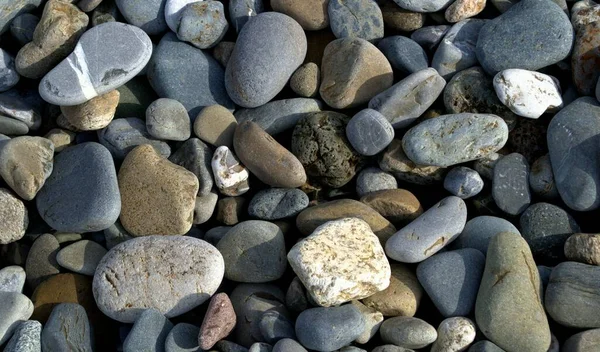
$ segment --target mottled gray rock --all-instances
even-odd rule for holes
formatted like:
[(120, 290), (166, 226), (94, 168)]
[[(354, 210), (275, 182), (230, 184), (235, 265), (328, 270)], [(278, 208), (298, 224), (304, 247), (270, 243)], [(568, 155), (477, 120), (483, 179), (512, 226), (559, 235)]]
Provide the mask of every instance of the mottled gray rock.
[(40, 322), (32, 320), (28, 320), (20, 323), (14, 332), (12, 337), (4, 349), (4, 352), (41, 352), (41, 341), (42, 325)]
[(509, 232), (517, 234), (520, 234), (519, 230), (511, 223), (509, 221), (502, 218), (491, 216), (478, 216), (468, 221), (465, 226), (462, 232), (453, 243), (453, 248), (474, 248), (486, 255), (487, 252), (489, 241), (496, 235), (502, 232)]
[(177, 151), (172, 154), (169, 158), (170, 161), (185, 168), (194, 174), (199, 179), (199, 185), (198, 196), (204, 196), (209, 195), (214, 184), (212, 172), (213, 172), (211, 164), (213, 155), (211, 148), (197, 138), (191, 138), (184, 142)]
[(411, 34), (410, 38), (417, 43), (423, 47), (430, 50), (434, 49), (439, 43), (450, 29), (452, 27), (448, 25), (437, 25), (433, 26), (428, 26), (420, 28), (416, 30)]
[(18, 1), (10, 0), (2, 0), (0, 3), (0, 13), (2, 13), (2, 17), (0, 19), (0, 35), (8, 30), (11, 23), (16, 17), (24, 13), (32, 12), (34, 10), (42, 3), (42, 0), (22, 0)]
[(394, 69), (403, 74), (411, 74), (428, 68), (428, 63), (429, 61), (426, 53), (420, 45), (415, 41), (404, 36), (398, 36), (400, 35), (387, 37), (380, 41), (377, 46), (386, 57)]
[(195, 0), (167, 0), (165, 4), (165, 10), (164, 8), (165, 15), (165, 19), (168, 26), (173, 32), (177, 33), (178, 28), (180, 24), (182, 13), (184, 9), (188, 4), (196, 2)]
[(529, 183), (531, 191), (536, 195), (546, 199), (554, 199), (559, 197), (558, 191), (555, 182), (549, 155), (544, 155), (536, 160), (532, 165), (529, 177)]
[(233, 26), (238, 34), (245, 24), (253, 17), (263, 12), (264, 10), (263, 0), (229, 0), (229, 16), (231, 20)]
[(175, 99), (161, 98), (149, 105), (146, 111), (146, 127), (149, 134), (155, 138), (163, 140), (184, 141), (190, 138), (191, 132), (191, 126), (189, 116), (185, 107)]
[(77, 351), (86, 352), (93, 352), (92, 332), (86, 311), (81, 305), (72, 303), (61, 303), (54, 307), (47, 322), (42, 331), (41, 341), (43, 350), (51, 352), (65, 351), (72, 350), (74, 347)]
[(22, 267), (18, 266), (8, 266), (0, 270), (0, 292), (14, 292), (21, 293), (23, 289), (25, 283), (26, 275), (25, 271)]
[(431, 12), (436, 12), (443, 9), (451, 4), (453, 0), (393, 0), (397, 5), (403, 8), (411, 11), (428, 13)]
[(429, 345), (435, 341), (437, 337), (437, 332), (435, 328), (423, 320), (412, 317), (399, 316), (388, 319), (384, 321), (380, 328), (380, 332), (382, 340), (387, 343), (392, 343), (398, 346), (411, 349), (420, 349)]
[(377, 3), (370, 0), (330, 0), (328, 3), (328, 11), (330, 26), (333, 33), (337, 38), (356, 37), (371, 41), (375, 41), (384, 37), (384, 25), (382, 12)]
[(383, 190), (396, 189), (398, 188), (398, 184), (394, 176), (376, 167), (370, 167), (362, 170), (359, 174), (356, 181), (356, 191), (358, 196), (362, 197), (368, 193)]
[(24, 236), (29, 224), (29, 217), (27, 209), (23, 201), (6, 188), (0, 188), (0, 215), (2, 219), (2, 225), (0, 228), (0, 244), (4, 244), (13, 243), (19, 240)]
[(252, 199), (248, 207), (248, 215), (265, 220), (276, 220), (295, 216), (307, 207), (309, 203), (309, 198), (305, 193), (298, 189), (270, 188), (258, 192)]
[(132, 328), (123, 344), (123, 352), (145, 351), (152, 352), (165, 352), (165, 342), (169, 333), (174, 325), (163, 315), (155, 309), (150, 308), (143, 311), (136, 320)]
[(49, 234), (43, 234), (42, 236), (38, 237), (32, 245), (27, 257), (25, 269), (26, 273), (26, 279), (29, 286), (34, 289), (36, 287), (43, 281), (60, 272), (59, 266), (56, 260), (56, 255), (59, 249), (59, 243), (53, 235)]
[(140, 145), (145, 144), (150, 144), (163, 156), (168, 158), (171, 153), (171, 148), (167, 143), (156, 139), (147, 131), (145, 122), (140, 119), (131, 117), (131, 118), (114, 119), (108, 126), (98, 131), (98, 139), (101, 144), (105, 146), (116, 159), (122, 160), (131, 150)]
[(99, 244), (95, 242), (87, 240), (81, 240), (67, 246), (62, 249), (57, 253), (56, 258), (59, 265), (71, 271), (85, 275), (92, 276), (94, 275), (97, 265), (107, 252), (107, 250)]
[(215, 46), (225, 35), (229, 27), (228, 23), (225, 17), (224, 5), (218, 1), (210, 1), (203, 1), (188, 3), (181, 12), (181, 19), (178, 28), (177, 35), (180, 40), (188, 42), (200, 49), (206, 49)]
[(194, 325), (186, 323), (180, 323), (175, 325), (168, 334), (165, 341), (165, 352), (201, 352), (204, 351), (198, 347), (198, 336), (200, 328)]
[(274, 345), (272, 352), (307, 352), (307, 350), (299, 343), (294, 340), (290, 339), (283, 339), (279, 341)]
[(40, 20), (37, 16), (27, 13), (25, 13), (14, 18), (10, 25), (10, 30), (11, 34), (17, 41), (21, 45), (25, 45), (33, 40), (33, 35), (34, 31)]
[(494, 175), (492, 183), (492, 192), (496, 205), (503, 211), (511, 215), (519, 215), (528, 207), (531, 202), (531, 196), (529, 186), (529, 166), (525, 157), (517, 153), (513, 153), (505, 156), (497, 162), (494, 168)]
[(372, 109), (364, 109), (355, 115), (348, 123), (346, 127), (346, 135), (349, 141), (356, 151), (362, 155), (371, 156), (380, 152), (390, 144), (394, 137), (394, 129), (386, 117), (377, 111)]
[(600, 345), (600, 329), (592, 329), (590, 330), (584, 331), (573, 335), (566, 340), (563, 345), (561, 351), (566, 352), (593, 352), (595, 348)]
[(4, 50), (0, 48), (0, 93), (8, 90), (14, 86), (19, 82), (20, 77), (16, 70), (14, 58), (11, 54)]
[(166, 0), (153, 0), (141, 2), (137, 1), (120, 0), (116, 0), (116, 4), (120, 12), (125, 18), (127, 22), (142, 29), (149, 35), (157, 35), (165, 32), (168, 28), (166, 23), (164, 10), (165, 8)]
[(300, 98), (294, 98), (290, 99), (275, 100), (254, 109), (241, 109), (235, 112), (235, 116), (238, 122), (238, 124), (248, 120), (256, 123), (268, 133), (274, 135), (293, 128), (305, 113), (316, 112), (321, 111), (322, 106), (322, 102), (316, 99)]
[(262, 335), (266, 342), (273, 344), (284, 338), (296, 339), (294, 326), (293, 322), (289, 320), (286, 316), (276, 311), (267, 311), (261, 316), (259, 323), (259, 327)]
[(444, 182), (444, 188), (450, 193), (463, 199), (467, 199), (476, 195), (483, 189), (484, 183), (478, 172), (467, 167), (460, 166), (452, 168), (446, 175)]
[(310, 349), (322, 351), (333, 351), (349, 344), (357, 338), (363, 331), (365, 323), (362, 315), (354, 305), (349, 304), (338, 307), (334, 307), (326, 308), (325, 307), (313, 308), (306, 310), (299, 315), (296, 322), (296, 334), (300, 342), (304, 346)]
[(13, 333), (23, 321), (29, 319), (33, 312), (34, 308), (33, 304), (29, 298), (21, 293), (13, 292), (0, 292), (0, 300), (2, 303), (0, 306), (0, 345), (2, 345), (11, 338)]

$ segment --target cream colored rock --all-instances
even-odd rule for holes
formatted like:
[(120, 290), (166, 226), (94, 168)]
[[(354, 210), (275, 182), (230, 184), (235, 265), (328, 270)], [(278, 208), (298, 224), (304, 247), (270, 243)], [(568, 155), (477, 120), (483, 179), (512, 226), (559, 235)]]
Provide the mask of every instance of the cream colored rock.
[(238, 196), (245, 193), (249, 190), (248, 180), (249, 176), (249, 172), (238, 160), (231, 150), (226, 146), (221, 146), (214, 152), (211, 164), (216, 185), (221, 193), (228, 196)]
[(563, 103), (559, 83), (554, 77), (537, 72), (520, 69), (507, 69), (496, 74), (493, 81), (493, 85), (499, 100), (517, 115), (529, 118), (536, 119), (547, 111), (562, 107)]
[(164, 235), (182, 235), (188, 232), (192, 225), (194, 214), (195, 202), (200, 182), (194, 174), (182, 167), (172, 163), (157, 153), (152, 146), (145, 144), (134, 148), (126, 157), (118, 173), (119, 188), (121, 193), (121, 208), (120, 221), (124, 228), (133, 236)]
[(98, 96), (82, 104), (73, 106), (60, 106), (62, 114), (57, 120), (58, 126), (75, 131), (87, 131), (98, 130), (106, 127), (112, 121), (119, 103), (120, 95), (119, 91), (114, 90), (102, 95)]
[(2, 224), (0, 227), (0, 244), (7, 244), (17, 241), (23, 237), (28, 226), (28, 213), (23, 202), (15, 196), (8, 190), (4, 188), (0, 188), (0, 217)]
[(385, 289), (389, 286), (391, 273), (390, 265), (378, 239), (365, 221), (355, 218), (344, 218), (344, 219), (328, 222), (318, 227), (310, 236), (299, 242), (291, 249), (287, 256), (289, 263), (316, 303), (322, 306), (334, 306), (353, 300), (365, 298)]
[(54, 145), (54, 152), (57, 153), (61, 151), (72, 144), (75, 140), (76, 133), (66, 130), (56, 128), (49, 131), (44, 137), (50, 140)]
[(453, 23), (459, 22), (466, 19), (473, 17), (482, 12), (486, 5), (486, 0), (457, 0), (445, 10), (445, 18), (448, 22)]
[(474, 322), (467, 318), (461, 317), (451, 317), (441, 322), (437, 330), (438, 336), (431, 349), (431, 352), (455, 352), (464, 351), (474, 340), (476, 336), (476, 328)]

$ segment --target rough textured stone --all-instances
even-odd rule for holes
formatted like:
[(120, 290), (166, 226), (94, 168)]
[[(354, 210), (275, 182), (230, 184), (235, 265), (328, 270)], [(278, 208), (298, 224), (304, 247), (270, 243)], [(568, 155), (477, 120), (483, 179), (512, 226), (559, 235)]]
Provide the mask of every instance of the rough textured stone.
[(316, 63), (308, 62), (299, 67), (294, 73), (290, 79), (290, 88), (299, 96), (307, 98), (315, 97), (318, 93), (321, 79), (320, 74), (320, 68)]
[(65, 247), (58, 252), (56, 256), (56, 259), (59, 265), (74, 272), (90, 276), (94, 275), (96, 267), (100, 261), (107, 252), (105, 248), (95, 242), (87, 240), (81, 240)]
[(170, 331), (173, 327), (173, 324), (158, 311), (155, 309), (151, 308), (143, 311), (137, 318), (131, 330), (123, 343), (123, 351), (143, 351), (160, 352), (164, 351), (165, 341)]
[(23, 289), (25, 282), (26, 274), (24, 269), (19, 266), (14, 265), (12, 266), (8, 266), (0, 270), (0, 292), (16, 292), (21, 293)]
[(210, 350), (216, 342), (228, 336), (234, 328), (236, 324), (236, 314), (229, 298), (226, 293), (219, 293), (212, 297), (209, 304), (203, 321), (198, 334), (197, 340), (200, 348), (206, 350)]
[(381, 10), (376, 2), (368, 0), (329, 0), (328, 5), (328, 10), (330, 26), (332, 31), (337, 38), (344, 38), (348, 37), (361, 38), (370, 41), (375, 41), (384, 37), (384, 24)]
[(372, 109), (365, 109), (356, 114), (348, 123), (346, 127), (346, 135), (350, 143), (358, 153), (368, 156), (375, 155), (387, 147), (394, 137), (394, 129), (386, 117), (377, 111)]
[(62, 303), (54, 307), (54, 308), (42, 332), (41, 340), (43, 351), (64, 351), (71, 350), (75, 345), (76, 351), (87, 352), (93, 352), (92, 344), (91, 327), (85, 310), (82, 306), (72, 303)]
[(271, 0), (270, 3), (274, 11), (283, 13), (291, 17), (295, 20), (302, 26), (304, 30), (310, 31), (323, 29), (329, 26), (328, 0), (309, 0), (300, 2), (292, 0)]
[(248, 209), (248, 214), (263, 220), (276, 220), (295, 216), (303, 210), (309, 205), (309, 198), (305, 193), (298, 189), (286, 189), (273, 188), (264, 190), (255, 194), (250, 203)]
[(366, 306), (376, 310), (385, 316), (414, 316), (420, 304), (423, 293), (423, 289), (413, 271), (403, 264), (391, 264), (391, 272), (390, 285), (384, 290), (376, 293), (362, 300)]
[(600, 19), (600, 6), (596, 3), (592, 1), (580, 1), (573, 5), (571, 12), (571, 21), (575, 29), (576, 34), (571, 59), (572, 77), (574, 85), (581, 95), (593, 95), (599, 75), (594, 68), (597, 62), (600, 58), (597, 48), (600, 43), (597, 35), (598, 31), (597, 27)]
[(58, 119), (57, 123), (62, 127), (76, 132), (98, 130), (104, 128), (109, 125), (115, 115), (116, 109), (119, 103), (120, 95), (119, 91), (115, 90), (96, 97), (82, 104), (73, 106), (61, 106), (62, 115)]
[(388, 319), (384, 321), (380, 329), (380, 332), (382, 340), (387, 343), (392, 343), (398, 346), (411, 349), (420, 349), (429, 345), (435, 341), (437, 337), (436, 329), (428, 323), (423, 320), (417, 318), (402, 316)]
[(364, 319), (358, 309), (352, 303), (345, 306), (325, 308), (322, 307), (309, 309), (300, 314), (296, 322), (296, 334), (300, 342), (304, 346), (310, 349), (322, 351), (333, 351), (343, 347), (349, 344), (361, 334), (365, 325)]
[(229, 27), (228, 23), (225, 17), (224, 5), (218, 1), (200, 1), (187, 4), (181, 12), (181, 19), (178, 28), (177, 34), (179, 39), (190, 43), (196, 47), (202, 49), (207, 49), (216, 45), (225, 35)]
[(476, 326), (470, 319), (462, 317), (452, 317), (441, 322), (437, 330), (438, 337), (431, 348), (431, 352), (444, 352), (463, 351), (475, 340), (476, 334)]
[(195, 134), (203, 141), (217, 147), (222, 146), (233, 147), (233, 138), (237, 123), (233, 114), (226, 108), (220, 105), (211, 105), (202, 109), (194, 121), (193, 128)]
[(18, 327), (14, 330), (13, 336), (6, 346), (4, 352), (41, 352), (41, 338), (42, 326), (40, 322), (31, 320), (27, 320), (20, 323)]
[(594, 234), (577, 233), (570, 236), (565, 243), (564, 248), (564, 253), (568, 260), (580, 262), (593, 265), (600, 265), (600, 235)]
[(492, 183), (492, 193), (497, 206), (503, 211), (511, 215), (519, 215), (528, 207), (531, 202), (531, 195), (529, 187), (529, 166), (527, 161), (523, 155), (517, 153), (513, 153), (505, 156), (497, 162), (494, 168), (494, 175)]
[(33, 311), (33, 306), (28, 297), (20, 293), (12, 292), (0, 292), (0, 299), (3, 303), (0, 307), (0, 345), (2, 345), (9, 340), (22, 321), (29, 319)]
[(0, 244), (8, 244), (19, 240), (25, 235), (29, 222), (28, 212), (23, 202), (7, 189), (0, 188), (0, 217), (2, 220), (2, 225), (0, 228)]

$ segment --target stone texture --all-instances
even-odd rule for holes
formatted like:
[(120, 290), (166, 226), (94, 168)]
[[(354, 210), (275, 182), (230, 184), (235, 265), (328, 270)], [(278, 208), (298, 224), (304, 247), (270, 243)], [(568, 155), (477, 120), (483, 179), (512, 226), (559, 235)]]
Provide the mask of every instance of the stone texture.
[[(375, 309), (368, 307), (358, 301), (352, 301), (351, 304), (355, 306), (359, 310), (363, 316), (365, 323), (365, 327), (362, 334), (358, 337), (355, 341), (360, 344), (365, 344), (375, 336), (378, 331), (380, 326), (384, 319), (383, 314)], [(350, 352), (357, 352), (355, 351), (347, 351)]]
[(42, 325), (38, 321), (28, 320), (20, 323), (19, 325), (15, 330), (12, 337), (4, 349), (5, 352), (41, 352), (41, 339)]
[(202, 109), (194, 121), (193, 128), (195, 134), (203, 141), (217, 147), (222, 146), (233, 147), (233, 138), (237, 123), (233, 114), (226, 108), (220, 105), (211, 105)]
[(259, 191), (251, 200), (248, 209), (248, 215), (265, 220), (276, 220), (295, 216), (303, 210), (309, 205), (309, 198), (305, 193), (298, 189), (271, 188)]
[(62, 114), (58, 119), (57, 123), (62, 127), (76, 132), (98, 130), (104, 128), (109, 125), (115, 115), (116, 109), (119, 103), (120, 95), (119, 91), (115, 90), (96, 97), (82, 104), (71, 106), (61, 106), (61, 110)]
[(294, 73), (290, 79), (290, 88), (298, 95), (302, 97), (309, 98), (315, 97), (318, 93), (321, 79), (320, 74), (320, 69), (317, 63), (309, 62), (300, 66)]
[(487, 253), (489, 242), (494, 236), (502, 232), (510, 232), (516, 234), (520, 234), (519, 230), (510, 222), (507, 220), (502, 218), (491, 216), (477, 216), (467, 222), (462, 232), (453, 243), (454, 248), (474, 248), (485, 254)]
[(363, 197), (364, 195), (382, 190), (398, 189), (398, 184), (394, 176), (376, 167), (367, 167), (360, 172), (356, 180), (356, 192), (359, 197)]
[(445, 14), (445, 19), (451, 23), (455, 23), (477, 15), (483, 11), (486, 5), (486, 0), (458, 0), (453, 3), (446, 9)]
[(337, 38), (345, 38), (347, 37), (360, 38), (370, 41), (376, 41), (384, 37), (384, 25), (382, 12), (377, 3), (369, 0), (329, 0), (328, 5), (328, 11), (330, 26), (332, 31)]
[(296, 334), (300, 343), (304, 346), (310, 349), (322, 351), (333, 351), (343, 347), (349, 344), (361, 334), (365, 325), (364, 319), (358, 309), (352, 304), (342, 306), (326, 308), (320, 307), (306, 310), (299, 315), (296, 324)]
[(573, 5), (571, 12), (571, 21), (575, 29), (575, 36), (573, 49), (570, 62), (572, 70), (572, 76), (573, 82), (578, 92), (582, 95), (593, 95), (599, 75), (594, 68), (598, 59), (600, 58), (597, 48), (600, 43), (597, 36), (598, 31), (597, 26), (600, 19), (600, 7), (597, 3), (589, 1), (580, 1)]
[(387, 58), (394, 70), (398, 71), (402, 74), (412, 74), (427, 68), (429, 60), (427, 55), (423, 48), (415, 41), (404, 36), (396, 35), (398, 36), (390, 36), (383, 39), (379, 42), (377, 46)]
[(256, 16), (265, 11), (264, 7), (263, 0), (230, 0), (229, 3), (229, 13), (232, 24), (238, 34), (245, 25), (252, 17)]
[(226, 225), (230, 225), (231, 226), (237, 224), (240, 220), (240, 219), (244, 214), (245, 203), (245, 199), (241, 197), (226, 197), (219, 200), (217, 204), (217, 211), (216, 220)]
[(166, 98), (161, 98), (149, 105), (146, 111), (146, 126), (149, 134), (155, 138), (163, 140), (184, 141), (190, 138), (191, 132), (190, 120), (186, 108), (179, 102), (175, 100)]
[(210, 194), (214, 184), (213, 180), (211, 163), (212, 161), (212, 150), (205, 144), (197, 138), (191, 138), (184, 142), (176, 152), (169, 157), (169, 161), (183, 167), (194, 174), (198, 179), (199, 182), (198, 195), (203, 196)]
[(198, 340), (199, 327), (186, 323), (178, 323), (170, 331), (165, 341), (165, 352), (203, 352), (198, 345)]
[(106, 249), (97, 243), (89, 240), (81, 240), (65, 247), (58, 252), (56, 256), (56, 259), (59, 265), (71, 271), (85, 275), (92, 276), (94, 275), (97, 265), (107, 252)]
[(210, 301), (203, 321), (199, 331), (197, 340), (200, 348), (206, 350), (210, 350), (216, 342), (228, 336), (236, 325), (236, 314), (229, 298), (226, 293), (220, 293), (213, 296)]
[(395, 134), (392, 126), (385, 116), (375, 110), (369, 109), (365, 109), (356, 114), (348, 123), (346, 127), (346, 135), (350, 143), (358, 153), (368, 156), (374, 155), (386, 148), (393, 139)]
[(383, 341), (387, 343), (392, 343), (397, 346), (409, 349), (420, 349), (429, 345), (435, 341), (437, 337), (436, 329), (428, 323), (418, 318), (402, 316), (388, 319), (384, 321), (380, 329), (380, 334)]
[(384, 290), (376, 293), (362, 300), (366, 306), (376, 310), (385, 316), (414, 316), (420, 304), (421, 299), (423, 295), (423, 289), (413, 271), (403, 264), (391, 264), (391, 272), (390, 285)]
[(12, 337), (13, 333), (23, 321), (29, 319), (33, 311), (33, 306), (28, 297), (20, 293), (12, 292), (0, 292), (0, 299), (3, 303), (0, 307), (0, 345), (4, 344)]
[(567, 352), (592, 352), (600, 343), (600, 329), (592, 329), (590, 330), (584, 331), (573, 335), (567, 339), (564, 343), (562, 347), (562, 351)]
[(171, 153), (171, 148), (166, 142), (155, 139), (149, 134), (146, 128), (146, 124), (142, 119), (134, 118), (121, 118), (112, 121), (108, 126), (102, 129), (97, 132), (99, 142), (109, 150), (115, 159), (120, 160), (124, 159), (127, 154), (136, 147), (140, 145), (147, 144), (151, 145), (163, 156), (168, 158)]
[(511, 215), (519, 215), (528, 207), (531, 202), (531, 195), (529, 187), (529, 173), (530, 169), (527, 161), (523, 155), (517, 153), (513, 153), (505, 156), (497, 162), (494, 168), (494, 175), (492, 183), (492, 193), (497, 206), (503, 211)]
[(444, 187), (447, 191), (460, 198), (465, 199), (472, 197), (480, 193), (484, 186), (484, 182), (478, 172), (467, 167), (462, 167), (458, 166), (451, 169), (446, 176), (444, 180)]
[(462, 317), (455, 317), (449, 318), (441, 322), (437, 330), (438, 337), (432, 346), (431, 352), (444, 352), (463, 351), (475, 340), (476, 334), (476, 326), (470, 319)]
[(390, 144), (381, 156), (378, 163), (381, 169), (391, 173), (400, 181), (421, 185), (427, 185), (439, 183), (443, 180), (446, 169), (435, 166), (430, 166), (418, 165), (407, 157), (403, 149), (401, 140), (395, 139)]
[(78, 351), (85, 352), (93, 352), (92, 344), (91, 327), (85, 310), (82, 306), (72, 303), (62, 303), (54, 307), (54, 308), (42, 332), (41, 342), (44, 351), (66, 351), (74, 348)]
[(25, 268), (27, 275), (27, 281), (30, 287), (35, 288), (43, 281), (60, 272), (58, 264), (56, 260), (56, 255), (59, 249), (59, 243), (53, 235), (49, 234), (44, 234), (37, 238), (32, 245), (28, 255)]
[(532, 192), (536, 195), (544, 199), (555, 199), (559, 197), (555, 182), (549, 155), (547, 154), (537, 159), (533, 164), (532, 164), (529, 177), (529, 185)]
[(392, 189), (388, 190), (383, 190), (370, 193), (361, 197), (359, 201), (371, 207), (388, 220), (393, 223), (405, 223), (415, 219), (424, 212), (418, 199), (409, 191), (402, 189)]
[(212, 216), (216, 207), (218, 200), (218, 194), (212, 191), (204, 196), (196, 197), (195, 205), (194, 210), (194, 215), (193, 224), (196, 225), (202, 224), (208, 221)]
[(309, 0), (300, 2), (292, 0), (271, 0), (270, 4), (273, 10), (279, 12), (283, 13), (291, 17), (299, 23), (304, 30), (311, 31), (324, 29), (329, 26), (329, 18), (327, 6), (328, 4), (328, 0)]
[(0, 292), (14, 292), (21, 293), (23, 289), (25, 282), (26, 274), (24, 269), (19, 266), (14, 265), (5, 267), (0, 270)]
[(123, 343), (123, 351), (143, 351), (160, 352), (165, 351), (165, 341), (173, 325), (165, 316), (155, 309), (151, 308), (143, 311), (137, 318), (131, 330)]
[(142, 3), (133, 1), (121, 0), (115, 0), (116, 4), (120, 12), (125, 18), (127, 22), (142, 29), (149, 35), (157, 35), (162, 33), (168, 29), (166, 24), (164, 11), (165, 9), (166, 0), (158, 0), (146, 1)]
[(211, 163), (215, 183), (220, 192), (225, 195), (232, 196), (238, 196), (249, 191), (249, 186), (248, 182), (249, 174), (248, 170), (242, 165), (240, 163), (237, 158), (230, 150), (227, 146), (221, 146), (215, 150)]
[(15, 58), (11, 54), (4, 50), (0, 48), (0, 93), (8, 90), (15, 86), (19, 81), (20, 77), (15, 67)]
[(600, 235), (594, 234), (577, 233), (570, 236), (565, 243), (564, 250), (565, 255), (568, 260), (580, 262), (592, 265), (600, 265)]
[(181, 19), (178, 27), (177, 34), (179, 39), (190, 43), (200, 49), (207, 49), (216, 45), (225, 35), (229, 27), (229, 25), (225, 17), (225, 13), (223, 3), (216, 1), (202, 1), (200, 2), (193, 2), (186, 5), (181, 12)]
[(28, 212), (23, 202), (19, 199), (11, 192), (4, 188), (0, 188), (0, 216), (3, 220), (3, 226), (0, 227), (0, 244), (5, 244), (12, 243), (19, 240), (24, 236), (29, 224), (29, 219)]
[(391, 0), (384, 0), (383, 4), (380, 3), (385, 26), (393, 29), (405, 32), (411, 32), (419, 29), (425, 24), (426, 18), (426, 14), (406, 10), (400, 7)]
[(274, 311), (267, 311), (262, 316), (259, 323), (259, 327), (264, 340), (268, 343), (274, 343), (283, 338), (296, 338), (294, 326), (294, 323), (281, 313)]

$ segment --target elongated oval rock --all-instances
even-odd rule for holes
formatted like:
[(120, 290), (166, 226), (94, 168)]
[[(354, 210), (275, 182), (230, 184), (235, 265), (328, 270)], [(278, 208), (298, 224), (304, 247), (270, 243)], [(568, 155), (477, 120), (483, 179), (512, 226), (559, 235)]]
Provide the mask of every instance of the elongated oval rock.
[(210, 298), (214, 294), (221, 282), (224, 274), (224, 263), (221, 255), (216, 248), (204, 241), (188, 236), (167, 237), (159, 236), (147, 236), (126, 241), (112, 248), (98, 265), (93, 282), (93, 292), (97, 305), (103, 313), (115, 320), (126, 323), (132, 323), (146, 308), (155, 308), (168, 318), (180, 315), (198, 306)]
[(45, 76), (41, 81), (39, 87), (39, 92), (44, 100), (54, 105), (69, 106), (81, 104), (95, 97), (120, 87), (136, 76), (146, 65), (150, 59), (152, 52), (152, 42), (144, 31), (134, 26), (117, 22), (108, 22), (94, 27), (83, 34), (72, 53)]
[(433, 119), (427, 120), (410, 129), (403, 137), (402, 145), (407, 157), (417, 164), (446, 167), (481, 158), (499, 150), (504, 146), (508, 139), (508, 126), (500, 117), (490, 114), (480, 114), (463, 113), (459, 114), (445, 115)]
[[(287, 15), (273, 12), (268, 12), (257, 15), (245, 25), (239, 35), (235, 46), (227, 65), (225, 73), (225, 86), (230, 97), (238, 105), (249, 108), (257, 107), (268, 102), (283, 89), (294, 72), (303, 62), (306, 55), (307, 47), (306, 37), (302, 28), (297, 22)], [(258, 46), (262, 50), (256, 50)]]
[(520, 235), (507, 232), (503, 232), (492, 238), (488, 247), (486, 264), (476, 303), (475, 314), (477, 324), (485, 336), (500, 347), (509, 351), (547, 352), (551, 341), (550, 331), (547, 318), (541, 300), (541, 287), (539, 275), (527, 243)]
[(385, 246), (386, 254), (391, 258), (398, 261), (408, 263), (417, 263), (422, 261), (433, 255), (455, 239), (461, 232), (465, 226), (467, 215), (466, 203), (461, 199), (453, 195), (442, 200), (409, 224), (396, 233), (386, 242)]
[(293, 129), (299, 120), (305, 113), (321, 111), (322, 106), (322, 102), (316, 99), (302, 98), (293, 98), (291, 99), (275, 100), (254, 109), (241, 109), (235, 112), (235, 117), (239, 123), (247, 121), (252, 121), (256, 123), (268, 133), (274, 135), (287, 130)]
[(494, 168), (494, 172), (492, 184), (492, 194), (497, 206), (503, 211), (511, 215), (517, 215), (521, 213), (528, 207), (531, 202), (531, 193), (529, 187), (529, 166), (524, 156), (517, 153), (511, 153), (498, 161)]

